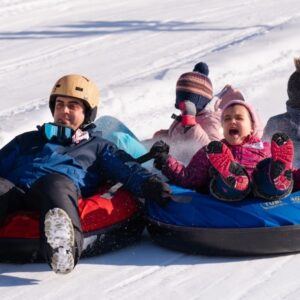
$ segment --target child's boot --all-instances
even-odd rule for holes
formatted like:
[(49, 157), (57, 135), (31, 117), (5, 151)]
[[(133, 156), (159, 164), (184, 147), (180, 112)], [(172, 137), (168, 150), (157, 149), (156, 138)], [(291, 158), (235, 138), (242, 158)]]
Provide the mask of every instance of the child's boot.
[(223, 143), (219, 141), (213, 141), (208, 144), (207, 149), (207, 155), (209, 160), (213, 167), (212, 172), (213, 178), (210, 185), (210, 190), (213, 196), (221, 200), (228, 201), (238, 201), (244, 198), (249, 194), (250, 190), (250, 183), (248, 175), (246, 171), (239, 163), (235, 162), (234, 158), (229, 148)]
[(271, 150), (272, 160), (270, 168), (270, 176), (273, 181), (275, 186), (278, 190), (283, 191), (289, 190), (293, 182), (292, 177), (292, 165), (294, 153), (293, 143), (289, 137), (284, 133), (277, 133), (273, 135), (271, 145)]
[(273, 135), (271, 143), (271, 158), (265, 159), (260, 162), (253, 173), (254, 194), (259, 197), (269, 201), (274, 200), (278, 200), (290, 194), (293, 188), (292, 167), (293, 155), (294, 151), (292, 142), (286, 134), (282, 133), (277, 133)]

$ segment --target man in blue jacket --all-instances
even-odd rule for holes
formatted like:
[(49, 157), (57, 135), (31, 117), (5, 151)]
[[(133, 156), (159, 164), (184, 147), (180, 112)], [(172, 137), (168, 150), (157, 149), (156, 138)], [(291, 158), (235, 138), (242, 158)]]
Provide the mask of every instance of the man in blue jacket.
[(96, 193), (99, 187), (108, 180), (123, 183), (126, 189), (130, 191), (135, 195), (165, 205), (171, 198), (169, 186), (135, 162), (132, 157), (105, 139), (101, 138), (101, 133), (93, 131), (93, 122), (95, 118), (99, 101), (99, 92), (97, 86), (89, 79), (80, 75), (66, 75), (56, 82), (50, 95), (49, 106), (54, 118), (54, 123), (46, 123), (38, 127), (38, 130), (24, 133), (16, 137), (0, 150), (0, 224), (3, 223), (8, 214), (21, 209), (32, 209), (40, 212), (41, 246), (46, 260), (54, 272), (63, 274), (71, 271), (75, 266), (81, 254), (83, 238), (78, 211), (78, 199)]

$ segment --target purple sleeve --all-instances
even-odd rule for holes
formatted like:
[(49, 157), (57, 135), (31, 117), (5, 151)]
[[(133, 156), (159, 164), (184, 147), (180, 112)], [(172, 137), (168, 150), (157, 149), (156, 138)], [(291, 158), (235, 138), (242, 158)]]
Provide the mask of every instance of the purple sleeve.
[(174, 158), (175, 157), (170, 156), (167, 161), (167, 165), (163, 168), (162, 172), (171, 182), (183, 187), (188, 188), (194, 189), (198, 189), (208, 184), (209, 180), (209, 172), (210, 164), (207, 158), (205, 149), (202, 148), (193, 156), (190, 162), (186, 167)]
[(300, 169), (295, 170), (293, 171), (294, 187), (294, 191), (299, 191), (300, 189)]

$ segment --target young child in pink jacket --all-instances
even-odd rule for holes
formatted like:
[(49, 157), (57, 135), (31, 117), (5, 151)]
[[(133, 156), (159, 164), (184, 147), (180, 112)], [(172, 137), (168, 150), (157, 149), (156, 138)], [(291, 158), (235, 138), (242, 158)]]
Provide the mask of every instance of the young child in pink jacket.
[(169, 129), (163, 129), (156, 132), (151, 140), (146, 141), (146, 145), (153, 144), (154, 141), (162, 140), (170, 145), (170, 151), (172, 155), (182, 162), (187, 163), (197, 151), (199, 149), (214, 140), (219, 140), (223, 138), (220, 116), (221, 112), (220, 108), (228, 101), (234, 99), (244, 100), (243, 95), (237, 90), (228, 85), (215, 97), (213, 95), (213, 87), (210, 78), (208, 77), (209, 69), (206, 63), (202, 62), (196, 64), (192, 72), (188, 72), (181, 75), (176, 84), (176, 94), (175, 107), (182, 113), (178, 116), (173, 116), (175, 119)]
[(251, 192), (256, 196), (269, 200), (276, 200), (286, 196), (293, 190), (293, 175), (298, 184), (300, 175), (298, 171), (292, 169), (293, 153), (293, 143), (286, 134), (278, 133), (272, 136), (272, 142), (262, 142), (258, 134), (259, 127), (257, 115), (250, 105), (244, 101), (234, 99), (225, 105), (221, 115), (224, 137), (223, 141), (213, 141), (196, 153), (186, 167), (167, 153), (168, 147), (164, 142), (159, 141), (153, 145), (151, 151), (157, 154), (153, 164), (172, 182), (178, 185), (204, 192), (209, 190), (215, 198), (226, 201), (238, 201), (248, 196)]

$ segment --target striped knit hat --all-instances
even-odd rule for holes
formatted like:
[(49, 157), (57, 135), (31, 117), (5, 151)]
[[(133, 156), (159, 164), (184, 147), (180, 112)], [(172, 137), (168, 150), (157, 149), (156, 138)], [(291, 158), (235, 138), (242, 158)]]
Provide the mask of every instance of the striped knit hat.
[(208, 103), (213, 97), (213, 89), (212, 84), (209, 78), (205, 75), (198, 72), (189, 72), (181, 75), (178, 80), (176, 86), (176, 101), (175, 106), (178, 110), (180, 101), (188, 100), (194, 103), (198, 111), (203, 110)]

